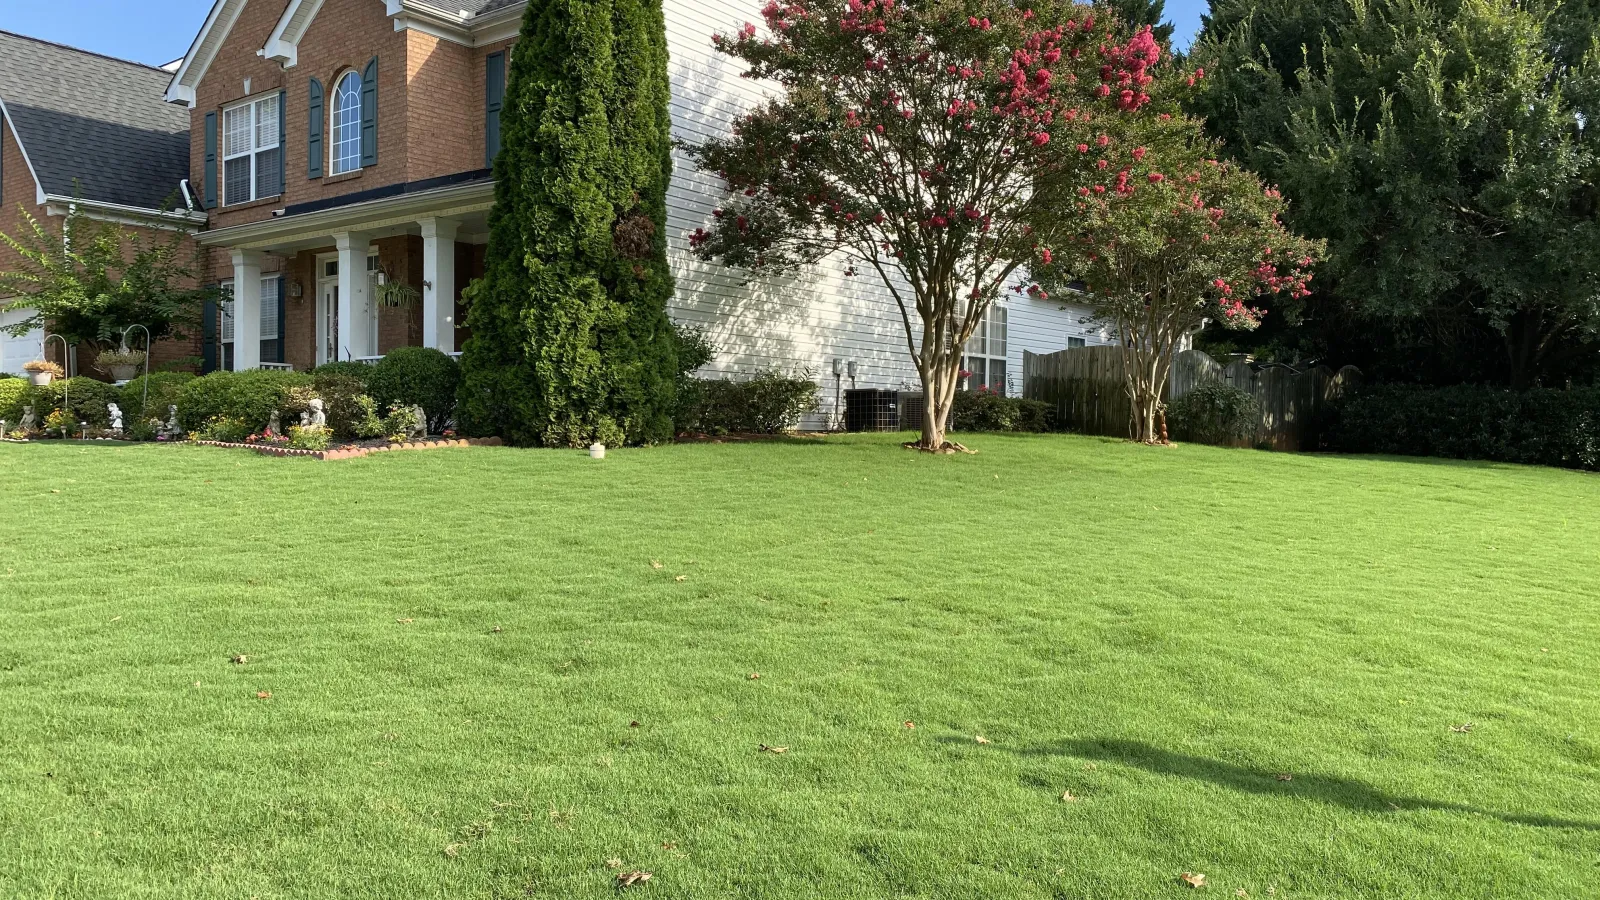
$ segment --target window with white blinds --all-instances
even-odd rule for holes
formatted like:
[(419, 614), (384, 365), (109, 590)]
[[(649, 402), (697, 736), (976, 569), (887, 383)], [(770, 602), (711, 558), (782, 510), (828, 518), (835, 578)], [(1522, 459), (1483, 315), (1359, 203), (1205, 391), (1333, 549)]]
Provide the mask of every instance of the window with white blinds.
[(272, 96), (223, 110), (223, 205), (234, 205), (278, 195), (282, 181), (282, 149), (280, 145), (279, 96)]

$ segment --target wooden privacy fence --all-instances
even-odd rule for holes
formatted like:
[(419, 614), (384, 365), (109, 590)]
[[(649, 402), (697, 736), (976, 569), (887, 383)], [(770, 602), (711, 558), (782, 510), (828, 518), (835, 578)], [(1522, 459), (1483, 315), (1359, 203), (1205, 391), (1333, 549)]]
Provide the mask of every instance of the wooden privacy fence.
[[(1224, 366), (1200, 350), (1187, 350), (1175, 356), (1169, 383), (1168, 401), (1182, 397), (1206, 381), (1221, 380), (1253, 395), (1261, 408), (1261, 420), (1253, 436), (1234, 442), (1240, 446), (1266, 446), (1279, 450), (1309, 450), (1318, 448), (1327, 409), (1360, 381), (1360, 371), (1349, 366), (1336, 372), (1324, 366), (1300, 372), (1278, 366), (1258, 370), (1242, 358)], [(1050, 354), (1023, 353), (1023, 397), (1052, 404), (1063, 427), (1089, 434), (1125, 437), (1132, 435), (1132, 406), (1126, 392), (1122, 349), (1116, 346), (1100, 346), (1065, 350)]]

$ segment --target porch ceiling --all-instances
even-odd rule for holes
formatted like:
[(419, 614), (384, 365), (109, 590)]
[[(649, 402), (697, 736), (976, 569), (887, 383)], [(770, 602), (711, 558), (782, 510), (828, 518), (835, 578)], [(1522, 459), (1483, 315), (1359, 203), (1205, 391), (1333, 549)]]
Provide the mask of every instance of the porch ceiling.
[(487, 214), (493, 204), (494, 188), (493, 182), (477, 182), (293, 215), (278, 214), (267, 220), (202, 232), (196, 236), (201, 246), (287, 254), (334, 245), (332, 234), (357, 231), (376, 239), (405, 234), (421, 234), (419, 219), (434, 217), (457, 219), (462, 223), (456, 240), (463, 243), (481, 243), (487, 240)]

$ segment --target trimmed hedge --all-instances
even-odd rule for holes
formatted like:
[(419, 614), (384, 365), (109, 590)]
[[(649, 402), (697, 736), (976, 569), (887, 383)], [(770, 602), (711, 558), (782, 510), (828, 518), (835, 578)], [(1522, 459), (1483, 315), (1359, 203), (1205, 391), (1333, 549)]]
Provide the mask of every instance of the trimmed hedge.
[(1600, 470), (1600, 388), (1569, 390), (1538, 389), (1520, 393), (1490, 388), (1466, 386), (1443, 388), (1385, 386), (1366, 390), (1344, 402), (1331, 435), (1332, 449), (1343, 452), (1442, 457)]
[[(1055, 430), (1055, 412), (1052, 406), (1044, 402), (1005, 397), (988, 391), (959, 391), (955, 396), (949, 419), (949, 430), (953, 432), (1016, 432), (1039, 433)], [(909, 430), (917, 427), (916, 423), (902, 423)]]
[(340, 375), (356, 378), (365, 385), (373, 370), (373, 366), (363, 363), (352, 361), (337, 361), (318, 366), (312, 370), (312, 375)]
[(17, 378), (0, 378), (0, 420), (7, 421), (8, 427), (14, 427), (21, 415), (21, 409), (23, 398), (27, 396), (32, 386), (28, 380)]
[(253, 432), (265, 428), (273, 411), (285, 408), (290, 388), (314, 386), (314, 377), (308, 374), (268, 370), (252, 370), (240, 372), (215, 372), (184, 384), (179, 391), (177, 401), (180, 423), (186, 431), (197, 431), (215, 416), (243, 420)]
[(1209, 380), (1201, 383), (1188, 393), (1169, 404), (1168, 412), (1173, 438), (1220, 446), (1251, 437), (1262, 420), (1260, 404), (1252, 394), (1220, 380)]
[[(120, 406), (124, 413), (125, 421), (131, 423), (136, 419), (157, 418), (165, 422), (168, 416), (168, 407), (177, 403), (183, 387), (197, 378), (193, 374), (176, 372), (156, 372), (130, 380), (121, 390)], [(141, 408), (145, 400), (145, 385), (148, 378), (148, 406)]]
[(787, 376), (775, 371), (759, 373), (747, 381), (689, 379), (682, 383), (675, 425), (678, 432), (716, 435), (735, 434), (777, 434), (795, 428), (804, 414), (816, 407), (818, 386), (811, 378), (803, 376)]
[[(64, 394), (76, 421), (87, 422), (92, 428), (106, 428), (110, 422), (107, 403), (122, 403), (120, 389), (113, 385), (85, 376), (79, 376), (68, 379), (55, 379), (47, 386), (37, 387), (23, 381), (24, 391), (11, 397), (9, 406), (4, 405), (7, 394), (16, 390), (8, 383), (0, 391), (0, 418), (6, 419), (9, 428), (20, 419), (23, 407), (34, 406), (36, 420), (40, 427), (49, 413), (62, 407)], [(126, 407), (122, 407), (125, 421), (130, 412)]]
[(420, 405), (427, 414), (430, 433), (441, 433), (452, 419), (461, 377), (459, 363), (438, 349), (419, 347), (401, 347), (391, 351), (372, 367), (366, 380), (367, 392), (384, 409), (397, 402), (404, 405)]

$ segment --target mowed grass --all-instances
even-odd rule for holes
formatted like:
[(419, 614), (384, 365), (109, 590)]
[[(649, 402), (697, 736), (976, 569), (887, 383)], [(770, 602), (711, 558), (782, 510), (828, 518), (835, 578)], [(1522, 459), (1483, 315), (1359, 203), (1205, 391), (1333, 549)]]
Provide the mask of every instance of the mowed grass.
[(1193, 447), (1160, 450), (1080, 437), (972, 437), (978, 456), (935, 459), (901, 451), (892, 436), (616, 451), (602, 463), (576, 453), (487, 449), (406, 453), (328, 464), (185, 446), (0, 446), (0, 898), (596, 898), (613, 896), (619, 870), (654, 873), (625, 894), (661, 898), (1042, 898), (1187, 896), (1180, 873), (1206, 873), (1212, 896), (1303, 897), (1594, 897), (1600, 862), (1600, 477), (1560, 471), (1430, 461), (1278, 455)]

